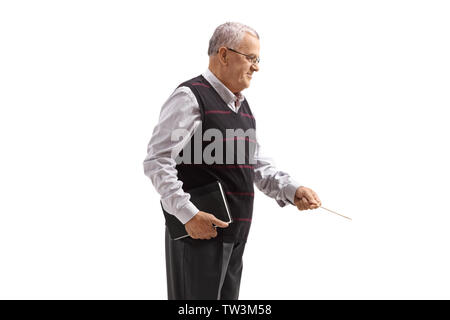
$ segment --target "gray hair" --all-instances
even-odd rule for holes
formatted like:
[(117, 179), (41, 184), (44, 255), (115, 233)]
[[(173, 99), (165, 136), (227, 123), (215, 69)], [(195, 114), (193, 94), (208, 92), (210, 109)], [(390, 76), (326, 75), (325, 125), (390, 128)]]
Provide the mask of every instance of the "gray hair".
[(259, 39), (258, 33), (252, 28), (248, 26), (241, 23), (235, 22), (227, 22), (217, 27), (213, 34), (209, 42), (208, 56), (216, 55), (220, 47), (230, 47), (234, 48), (238, 46), (242, 40), (246, 31), (254, 35)]

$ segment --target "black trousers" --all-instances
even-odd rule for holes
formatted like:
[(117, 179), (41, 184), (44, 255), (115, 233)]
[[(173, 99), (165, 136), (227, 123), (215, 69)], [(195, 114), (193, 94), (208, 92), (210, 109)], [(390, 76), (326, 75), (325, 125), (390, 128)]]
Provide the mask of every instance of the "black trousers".
[(193, 239), (189, 237), (177, 240), (172, 240), (166, 228), (165, 241), (168, 300), (237, 300), (239, 295), (239, 291), (243, 265), (242, 258), (245, 246), (245, 242), (237, 242), (231, 243), (223, 241), (220, 234), (215, 238), (208, 240)]

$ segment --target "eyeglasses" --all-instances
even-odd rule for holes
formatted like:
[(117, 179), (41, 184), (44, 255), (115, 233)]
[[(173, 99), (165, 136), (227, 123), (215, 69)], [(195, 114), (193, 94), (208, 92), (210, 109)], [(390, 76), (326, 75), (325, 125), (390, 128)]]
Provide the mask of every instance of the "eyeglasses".
[(246, 57), (248, 61), (255, 65), (259, 64), (260, 60), (260, 58), (258, 57), (253, 56), (255, 55), (250, 55), (242, 53), (228, 47), (227, 48), (227, 49), (238, 54), (240, 54)]

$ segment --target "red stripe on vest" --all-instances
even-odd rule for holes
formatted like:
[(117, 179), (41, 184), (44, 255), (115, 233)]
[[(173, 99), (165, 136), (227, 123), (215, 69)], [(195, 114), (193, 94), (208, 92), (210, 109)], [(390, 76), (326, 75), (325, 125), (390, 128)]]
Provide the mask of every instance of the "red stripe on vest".
[(231, 111), (215, 110), (207, 110), (209, 111), (205, 111), (205, 114), (230, 114), (231, 112)]
[(254, 118), (254, 116), (246, 113), (241, 112), (241, 115), (245, 117)]
[(192, 83), (193, 86), (202, 86), (208, 88), (209, 88), (211, 87), (202, 83), (196, 82), (197, 83)]
[(204, 164), (186, 163), (182, 163), (184, 162), (177, 164), (180, 166), (211, 166), (217, 168), (231, 169), (232, 168), (243, 168), (254, 169), (254, 166), (252, 165), (234, 165), (216, 164), (210, 164), (212, 165)]

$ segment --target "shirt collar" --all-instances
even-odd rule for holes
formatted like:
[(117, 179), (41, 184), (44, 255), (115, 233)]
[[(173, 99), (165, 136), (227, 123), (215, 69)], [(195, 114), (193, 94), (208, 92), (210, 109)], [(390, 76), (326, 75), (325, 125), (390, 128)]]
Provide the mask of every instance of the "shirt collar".
[(242, 102), (245, 98), (243, 94), (240, 92), (236, 95), (229, 90), (208, 68), (202, 75), (213, 87), (218, 93), (221, 98), (229, 105), (235, 106), (235, 104), (234, 104), (237, 99), (238, 102), (238, 108)]

